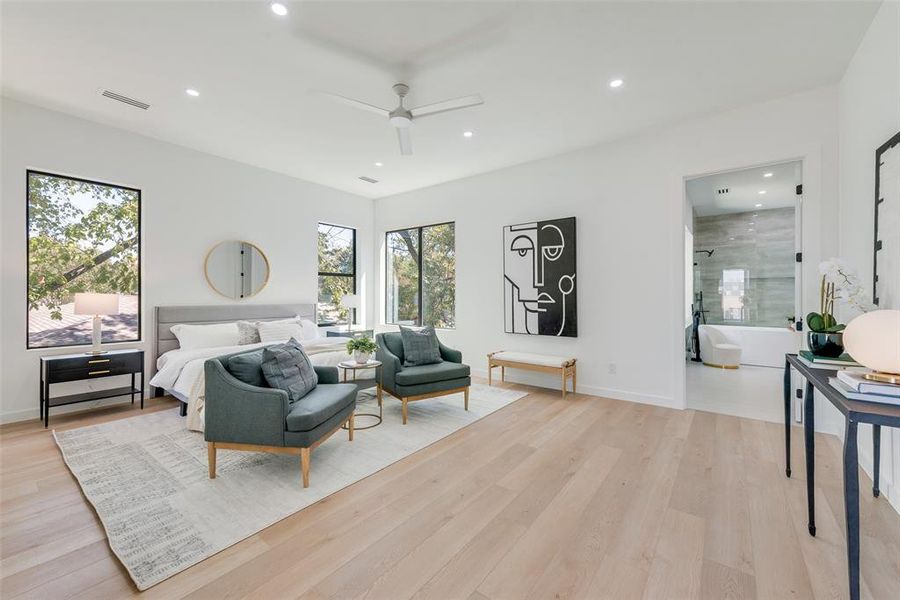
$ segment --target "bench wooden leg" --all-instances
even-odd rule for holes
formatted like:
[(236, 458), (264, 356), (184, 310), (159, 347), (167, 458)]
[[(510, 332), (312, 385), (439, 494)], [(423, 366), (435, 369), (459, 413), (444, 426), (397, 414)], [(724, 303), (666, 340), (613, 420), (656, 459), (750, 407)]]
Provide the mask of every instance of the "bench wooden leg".
[(208, 442), (208, 463), (209, 479), (216, 479), (216, 452), (215, 442)]
[(488, 383), (490, 387), (492, 384), (492, 369), (494, 368), (489, 359), (488, 370)]
[(404, 397), (402, 400), (402, 422), (404, 425), (407, 424), (408, 416), (408, 400)]
[(501, 381), (504, 382), (505, 382), (505, 366), (501, 366)]
[(465, 410), (468, 411), (469, 407), (469, 387), (466, 387), (464, 393), (464, 402)]
[(566, 370), (564, 367), (561, 371), (562, 375), (562, 396), (563, 400), (566, 396), (567, 390), (567, 381)]
[(309, 487), (310, 458), (311, 449), (310, 448), (300, 448), (301, 462), (301, 466), (303, 486), (305, 488)]
[(572, 390), (573, 394), (576, 393), (577, 375), (577, 368), (573, 368), (572, 371)]

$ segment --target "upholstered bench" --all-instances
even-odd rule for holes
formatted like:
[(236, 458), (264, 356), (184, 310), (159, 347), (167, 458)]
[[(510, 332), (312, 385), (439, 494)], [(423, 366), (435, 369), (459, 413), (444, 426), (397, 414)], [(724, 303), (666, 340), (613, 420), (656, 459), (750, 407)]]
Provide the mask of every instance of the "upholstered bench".
[(572, 382), (572, 393), (576, 393), (577, 371), (575, 358), (531, 353), (507, 351), (499, 351), (488, 354), (488, 382), (491, 386), (493, 368), (501, 367), (501, 380), (505, 382), (505, 371), (507, 367), (541, 372), (558, 374), (561, 378), (562, 397), (565, 398), (567, 391), (567, 381), (571, 376)]

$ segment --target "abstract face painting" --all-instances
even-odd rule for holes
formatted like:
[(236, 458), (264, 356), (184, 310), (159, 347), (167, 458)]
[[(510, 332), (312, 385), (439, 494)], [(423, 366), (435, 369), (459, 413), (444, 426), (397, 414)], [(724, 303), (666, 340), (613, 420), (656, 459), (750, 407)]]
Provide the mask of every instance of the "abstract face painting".
[(577, 337), (575, 217), (505, 226), (503, 230), (504, 258), (504, 293), (505, 331), (509, 333)]

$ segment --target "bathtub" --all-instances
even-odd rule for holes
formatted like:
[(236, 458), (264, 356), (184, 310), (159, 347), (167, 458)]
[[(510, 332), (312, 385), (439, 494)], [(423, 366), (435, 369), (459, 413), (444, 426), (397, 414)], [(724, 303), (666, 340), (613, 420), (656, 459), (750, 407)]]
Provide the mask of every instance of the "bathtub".
[(783, 368), (785, 361), (784, 357), (786, 353), (797, 353), (801, 347), (803, 337), (802, 333), (787, 328), (777, 327), (759, 327), (720, 325), (706, 325), (722, 333), (730, 343), (740, 346), (742, 350), (741, 364), (748, 365)]

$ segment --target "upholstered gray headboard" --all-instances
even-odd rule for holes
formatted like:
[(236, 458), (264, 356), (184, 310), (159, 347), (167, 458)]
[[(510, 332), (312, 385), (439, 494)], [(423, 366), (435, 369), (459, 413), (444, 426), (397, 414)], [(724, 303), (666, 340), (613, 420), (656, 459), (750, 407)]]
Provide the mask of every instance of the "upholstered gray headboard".
[(264, 321), (282, 319), (298, 316), (316, 322), (316, 304), (284, 304), (272, 305), (250, 304), (227, 304), (229, 305), (165, 306), (155, 307), (155, 322), (156, 326), (153, 353), (154, 361), (163, 353), (179, 348), (178, 340), (170, 330), (171, 326), (182, 323), (187, 324), (209, 324), (242, 320)]

